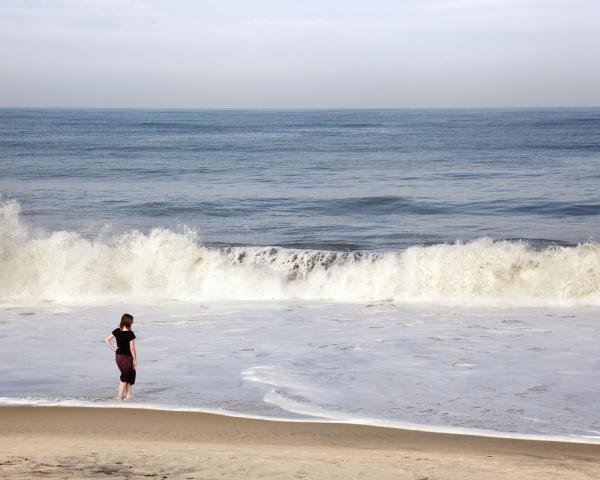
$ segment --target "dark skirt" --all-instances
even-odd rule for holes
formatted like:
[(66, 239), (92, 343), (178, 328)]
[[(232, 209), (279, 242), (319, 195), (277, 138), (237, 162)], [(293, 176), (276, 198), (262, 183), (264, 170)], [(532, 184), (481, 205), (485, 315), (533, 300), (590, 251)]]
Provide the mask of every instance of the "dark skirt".
[(116, 354), (116, 362), (119, 369), (121, 373), (120, 377), (120, 381), (128, 383), (132, 385), (135, 384), (136, 375), (136, 371), (133, 366), (133, 359), (132, 355)]

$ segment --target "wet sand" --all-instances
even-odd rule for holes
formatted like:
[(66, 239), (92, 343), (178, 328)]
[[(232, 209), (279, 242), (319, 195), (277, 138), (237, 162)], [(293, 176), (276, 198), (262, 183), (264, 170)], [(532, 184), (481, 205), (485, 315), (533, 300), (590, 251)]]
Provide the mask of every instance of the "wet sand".
[(35, 478), (58, 479), (74, 478), (183, 479), (397, 479), (426, 480), (449, 479), (600, 479), (600, 445), (505, 439), (338, 424), (281, 422), (247, 419), (200, 413), (158, 411), (134, 409), (60, 407), (1, 407), (0, 412), (0, 478)]

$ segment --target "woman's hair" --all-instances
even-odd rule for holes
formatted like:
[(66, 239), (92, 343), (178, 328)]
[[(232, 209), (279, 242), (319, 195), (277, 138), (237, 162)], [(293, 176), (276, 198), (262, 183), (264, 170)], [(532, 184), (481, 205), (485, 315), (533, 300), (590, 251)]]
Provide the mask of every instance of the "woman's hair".
[(133, 321), (133, 316), (130, 314), (126, 313), (122, 315), (120, 323), (120, 328), (127, 327), (125, 328), (130, 329)]

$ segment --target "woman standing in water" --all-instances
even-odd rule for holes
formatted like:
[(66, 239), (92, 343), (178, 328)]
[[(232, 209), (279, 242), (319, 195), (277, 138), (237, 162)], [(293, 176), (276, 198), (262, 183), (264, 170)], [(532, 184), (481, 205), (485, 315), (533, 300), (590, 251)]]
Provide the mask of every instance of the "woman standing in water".
[[(116, 363), (121, 373), (120, 380), (121, 380), (118, 391), (118, 400), (130, 399), (132, 395), (131, 388), (135, 382), (137, 363), (137, 357), (134, 340), (136, 337), (131, 328), (133, 321), (133, 316), (125, 312), (122, 317), (120, 323), (120, 327), (116, 329), (105, 338), (105, 342), (116, 354)], [(112, 338), (116, 338), (117, 344), (117, 349), (112, 343)]]

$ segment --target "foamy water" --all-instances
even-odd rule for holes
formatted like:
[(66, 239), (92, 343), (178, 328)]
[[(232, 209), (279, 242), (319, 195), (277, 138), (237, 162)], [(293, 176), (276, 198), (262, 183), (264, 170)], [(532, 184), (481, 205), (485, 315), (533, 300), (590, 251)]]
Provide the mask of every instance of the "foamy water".
[[(0, 385), (4, 404), (113, 405), (118, 374), (112, 354), (101, 341), (113, 328), (122, 310), (135, 311), (140, 364), (134, 404), (146, 408), (197, 410), (276, 419), (319, 420), (479, 433), (592, 439), (600, 435), (596, 396), (600, 382), (596, 351), (600, 332), (597, 309), (563, 310), (451, 309), (425, 306), (405, 308), (392, 304), (347, 305), (299, 302), (185, 304), (177, 301), (157, 306), (123, 304), (94, 307), (56, 306), (2, 309), (1, 320)], [(27, 362), (14, 362), (27, 351)]]
[(14, 201), (0, 203), (0, 303), (46, 301), (78, 303), (93, 301), (139, 301), (145, 299), (170, 299), (207, 302), (230, 300), (295, 300), (353, 302), (392, 301), (402, 303), (432, 303), (445, 305), (568, 306), (600, 304), (600, 244), (591, 242), (571, 247), (555, 246), (535, 250), (525, 242), (482, 239), (464, 243), (417, 246), (394, 252), (344, 252), (288, 249), (273, 247), (244, 247), (212, 248), (203, 246), (196, 231), (190, 230), (176, 232), (166, 229), (155, 229), (146, 234), (135, 231), (89, 239), (73, 231), (34, 232), (20, 220), (20, 205)]

